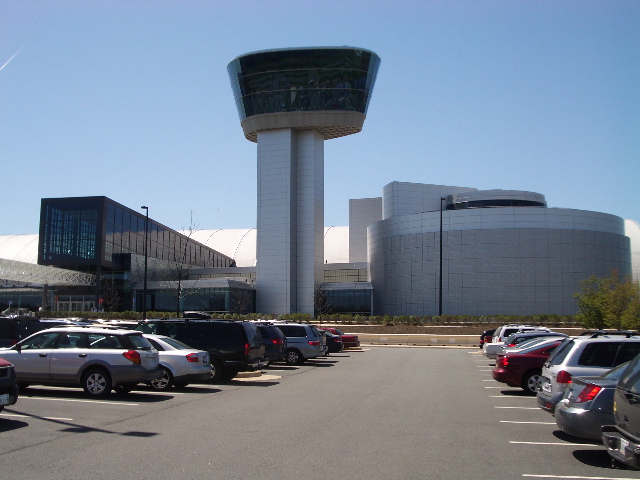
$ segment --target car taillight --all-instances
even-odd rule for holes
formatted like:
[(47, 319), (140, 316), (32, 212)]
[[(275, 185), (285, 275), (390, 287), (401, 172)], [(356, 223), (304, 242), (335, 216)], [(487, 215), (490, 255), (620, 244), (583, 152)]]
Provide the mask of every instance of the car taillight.
[(271, 342), (276, 345), (282, 345), (284, 344), (284, 340), (279, 338), (275, 338), (277, 339), (271, 339)]
[(602, 387), (592, 384), (587, 384), (585, 388), (581, 392), (577, 398), (573, 403), (578, 403), (587, 402), (593, 400), (598, 394), (602, 389)]
[(186, 357), (187, 361), (193, 363), (199, 363), (198, 353), (191, 353), (189, 354), (187, 354)]
[(320, 346), (320, 341), (308, 341), (308, 343), (309, 345), (317, 347)]
[(244, 355), (248, 356), (250, 353), (250, 345), (249, 343), (245, 343), (244, 348)]
[(556, 381), (557, 383), (566, 384), (572, 383), (572, 378), (571, 374), (565, 371), (561, 371), (557, 374)]
[(508, 347), (514, 347), (518, 344), (515, 343), (511, 343), (506, 346)]
[(504, 367), (508, 366), (509, 364), (509, 362), (508, 357), (498, 357), (497, 362), (497, 366)]
[(139, 352), (135, 350), (129, 350), (127, 351), (122, 353), (122, 355), (133, 363), (137, 364), (141, 364), (141, 358)]

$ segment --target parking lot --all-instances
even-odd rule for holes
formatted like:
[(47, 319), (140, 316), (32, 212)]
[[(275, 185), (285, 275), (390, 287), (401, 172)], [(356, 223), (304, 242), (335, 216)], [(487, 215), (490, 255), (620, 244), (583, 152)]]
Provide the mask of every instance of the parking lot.
[(148, 479), (191, 478), (308, 478), (405, 479), (444, 478), (504, 479), (527, 478), (612, 479), (640, 478), (640, 472), (612, 469), (603, 445), (577, 441), (558, 432), (553, 417), (537, 407), (535, 397), (524, 395), (520, 389), (507, 387), (491, 379), (491, 363), (477, 348), (364, 347), (361, 351), (348, 351), (295, 366), (277, 364), (262, 375), (218, 384), (188, 386), (184, 391), (154, 392), (144, 387), (127, 395), (112, 395), (105, 400), (87, 399), (81, 389), (30, 387), (15, 405), (0, 413), (1, 458), (0, 477), (21, 479), (128, 478)]

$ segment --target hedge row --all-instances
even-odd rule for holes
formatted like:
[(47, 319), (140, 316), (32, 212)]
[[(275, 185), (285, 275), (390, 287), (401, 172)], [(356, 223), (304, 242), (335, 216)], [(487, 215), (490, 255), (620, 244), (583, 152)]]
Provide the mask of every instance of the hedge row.
[[(516, 323), (555, 326), (581, 326), (575, 316), (564, 316), (552, 314), (544, 315), (516, 316), (509, 315), (477, 316), (464, 315), (458, 316), (445, 315), (441, 316), (372, 316), (340, 314), (313, 316), (309, 314), (298, 313), (277, 315), (273, 314), (261, 314), (257, 313), (244, 315), (223, 313), (213, 313), (211, 317), (215, 319), (238, 320), (254, 320), (258, 319), (279, 320), (286, 320), (304, 322), (336, 323), (350, 325), (446, 325), (455, 325), (464, 324), (471, 325)], [(37, 316), (44, 318), (74, 318), (97, 319), (142, 320), (142, 313), (133, 311), (117, 312), (76, 312), (38, 312)], [(147, 318), (175, 318), (175, 312), (159, 312), (151, 311), (147, 313)]]

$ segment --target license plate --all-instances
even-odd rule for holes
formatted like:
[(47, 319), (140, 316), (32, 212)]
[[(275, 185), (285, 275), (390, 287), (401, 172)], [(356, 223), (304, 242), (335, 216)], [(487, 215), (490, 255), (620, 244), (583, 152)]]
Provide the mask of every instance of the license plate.
[(8, 393), (6, 394), (4, 394), (0, 395), (0, 405), (4, 405), (8, 406), (10, 401), (10, 397)]
[(629, 446), (629, 442), (625, 439), (624, 438), (620, 438), (620, 444), (618, 449), (621, 454), (626, 455), (626, 446), (627, 448)]

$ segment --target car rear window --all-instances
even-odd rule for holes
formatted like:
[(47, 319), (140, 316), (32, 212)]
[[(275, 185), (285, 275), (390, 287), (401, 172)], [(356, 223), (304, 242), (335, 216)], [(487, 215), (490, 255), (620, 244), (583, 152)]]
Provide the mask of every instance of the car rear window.
[(586, 345), (581, 354), (577, 363), (582, 366), (605, 367), (611, 367), (615, 366), (615, 362), (621, 343), (619, 342), (594, 342)]
[(307, 335), (305, 327), (301, 326), (287, 325), (278, 325), (278, 328), (283, 332), (285, 336), (290, 337), (306, 337)]

